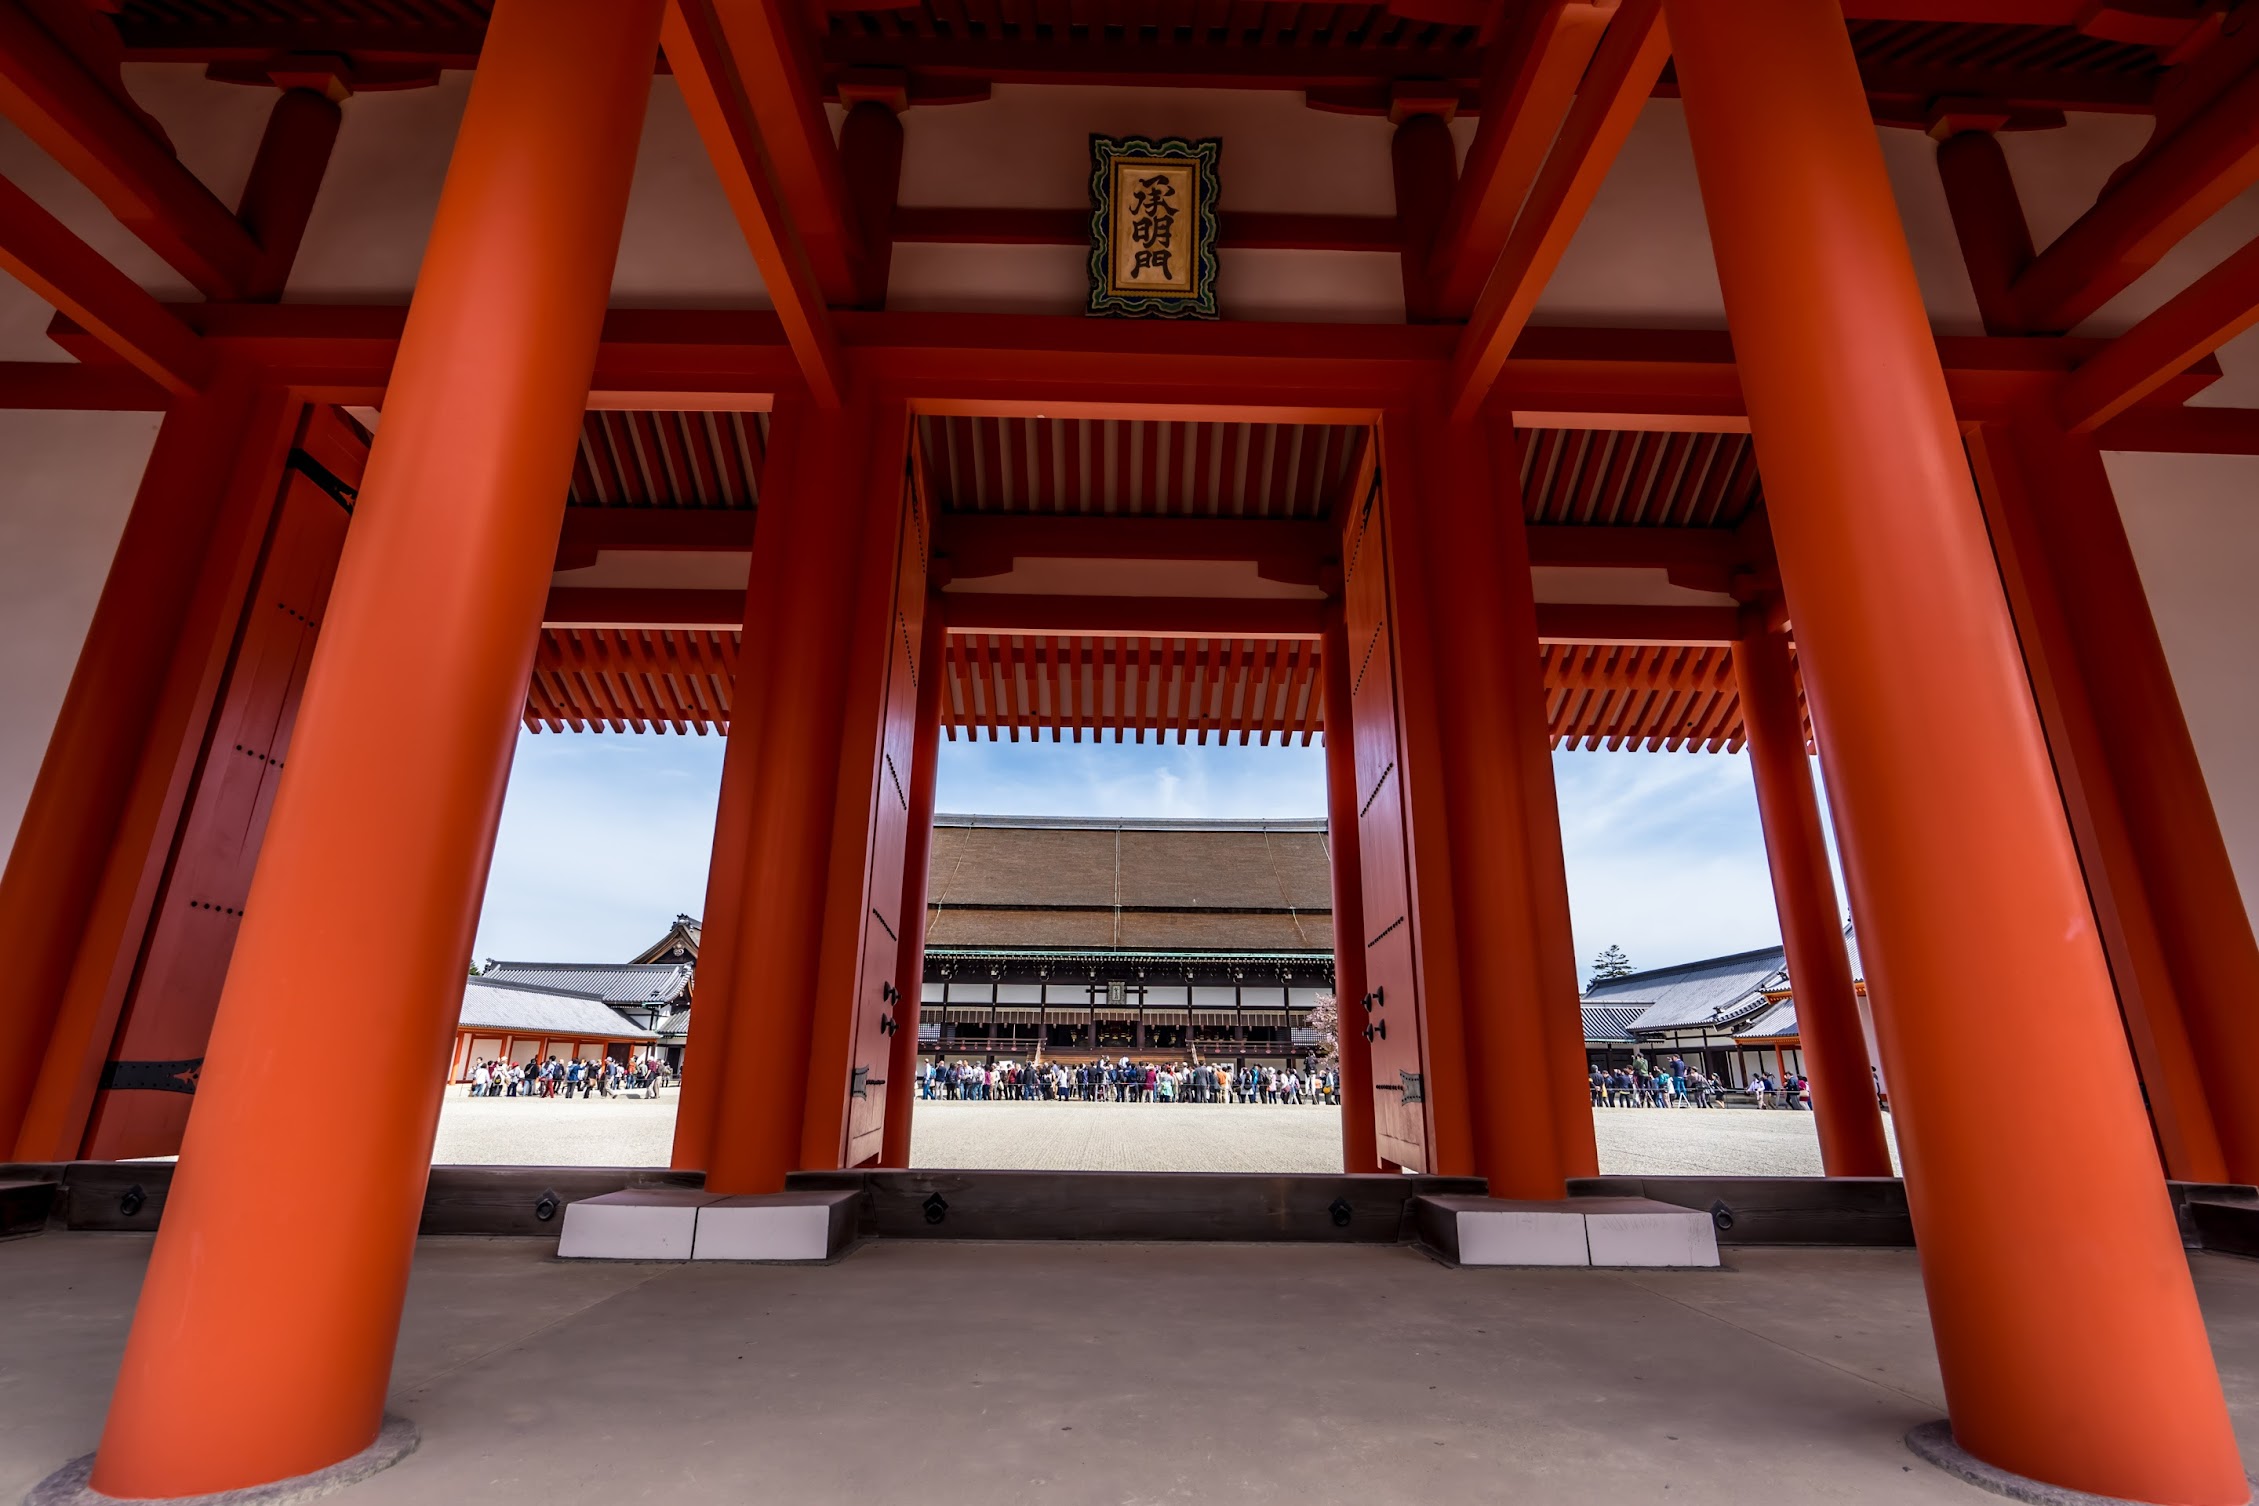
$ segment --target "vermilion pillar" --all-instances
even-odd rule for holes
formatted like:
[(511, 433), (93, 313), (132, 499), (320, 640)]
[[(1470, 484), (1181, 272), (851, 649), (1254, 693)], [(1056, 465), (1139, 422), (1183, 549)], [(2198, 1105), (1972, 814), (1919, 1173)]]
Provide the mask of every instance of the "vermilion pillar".
[(2259, 1096), (2247, 1080), (2251, 1005), (2259, 996), (2259, 951), (2100, 452), (2091, 437), (2067, 433), (2039, 411), (1981, 429), (1972, 450), (2042, 708), (2168, 1167), (2185, 1180), (2259, 1181)]
[(887, 1104), (880, 1166), (909, 1167), (921, 1014), (932, 831), (935, 808), (944, 678), (943, 662), (946, 624), (939, 596), (929, 596), (918, 662), (915, 733), (904, 850), (899, 959), (894, 982), (898, 991), (888, 1067)]
[(1734, 650), (1733, 663), (1777, 909), (1796, 1006), (1797, 1026), (1809, 1075), (1823, 1167), (1829, 1176), (1888, 1176), (1893, 1175), (1826, 848), (1786, 638), (1752, 621)]
[(724, 1008), (730, 1020), (723, 1057), (700, 1068), (722, 1074), (712, 1147), (706, 1162), (708, 1189), (731, 1194), (779, 1192), (787, 1174), (801, 1166), (807, 1093), (803, 1070), (810, 1061), (841, 766), (840, 733), (845, 714), (866, 460), (876, 436), (874, 405), (860, 402), (840, 410), (807, 409), (798, 414), (792, 468), (764, 489), (764, 527), (775, 526), (785, 569), (775, 579), (759, 759), (748, 820), (741, 902), (732, 916), (734, 955), (760, 963), (735, 969)]
[(1328, 848), (1335, 963), (1334, 989), (1341, 1084), (1343, 1160), (1346, 1173), (1381, 1172), (1373, 1111), (1372, 1045), (1363, 1032), (1374, 1023), (1374, 1014), (1363, 1007), (1367, 991), (1362, 924), (1364, 910), (1358, 840), (1359, 805), (1352, 711), (1351, 650), (1342, 611), (1337, 607), (1328, 609), (1321, 657), (1325, 702), (1325, 751), (1328, 812)]
[(1494, 457), (1486, 425), (1424, 419), (1416, 425), (1419, 488), (1397, 492), (1403, 524), (1418, 530), (1440, 687), (1438, 727), (1447, 806), (1476, 1161), (1496, 1197), (1555, 1198), (1565, 1194), (1565, 1179), (1596, 1170), (1581, 1020), (1544, 706), (1535, 606), (1523, 520), (1512, 483), (1511, 457)]
[(757, 513), (737, 665), (732, 684), (728, 738), (719, 790), (695, 985), (691, 1034), (686, 1042), (671, 1165), (677, 1169), (702, 1169), (707, 1165), (730, 1059), (728, 1041), (739, 1005), (739, 917), (745, 904), (759, 902), (743, 888), (754, 810), (769, 662), (775, 650), (774, 618), (789, 540), (788, 507), (767, 505), (790, 491), (799, 462), (797, 444), (806, 431), (803, 406), (787, 401), (773, 415), (761, 471), (762, 508)]
[[(494, 10), (393, 373), (383, 422), (341, 564), (213, 1033), (210, 1056), (124, 1358), (91, 1483), (108, 1496), (159, 1497), (225, 1491), (323, 1468), (363, 1449), (378, 1431), (454, 1024), (595, 356), (656, 52), (662, 0), (501, 0)], [(300, 1092), (307, 1061), (349, 1061), (381, 1093)], [(302, 1199), (246, 1196), (263, 1185), (333, 1190), (313, 1218)], [(306, 979), (326, 979), (321, 1008), (307, 1008)]]
[[(1687, 121), (1834, 810), (1869, 923), (1862, 934), (1947, 1399), (1960, 1445), (2000, 1468), (2083, 1491), (2157, 1502), (2239, 1504), (2249, 1496), (2178, 1236), (2165, 1198), (2106, 969), (1841, 9), (1833, 0), (1665, 0)], [(2079, 1084), (2077, 1094), (1970, 1093), (1970, 1071), (2010, 1062), (2026, 1081)], [(1970, 979), (1988, 979), (1982, 1009), (1968, 1005)]]

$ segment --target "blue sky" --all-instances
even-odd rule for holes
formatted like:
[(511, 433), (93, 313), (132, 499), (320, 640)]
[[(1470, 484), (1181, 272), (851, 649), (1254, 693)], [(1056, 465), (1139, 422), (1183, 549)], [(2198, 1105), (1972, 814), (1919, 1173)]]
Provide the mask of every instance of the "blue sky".
[[(612, 960), (628, 957), (658, 938), (677, 912), (701, 909), (723, 744), (714, 736), (525, 734), (520, 739), (474, 953), (477, 958)], [(1554, 755), (1580, 969), (1608, 943), (1621, 944), (1637, 965), (1650, 966), (1771, 944), (1779, 939), (1747, 761), (1740, 755), (1579, 752)], [(1322, 748), (944, 741), (938, 801), (944, 811), (993, 814), (1284, 817), (1324, 814)]]

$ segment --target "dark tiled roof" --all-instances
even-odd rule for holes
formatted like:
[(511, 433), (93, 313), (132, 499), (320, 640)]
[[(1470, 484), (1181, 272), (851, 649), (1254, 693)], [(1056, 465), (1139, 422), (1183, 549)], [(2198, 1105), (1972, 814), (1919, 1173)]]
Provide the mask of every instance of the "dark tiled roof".
[(928, 944), (933, 946), (1216, 952), (1328, 952), (1332, 946), (1327, 838), (1323, 819), (1291, 821), (1191, 821), (944, 816), (936, 819), (931, 866)]
[(1784, 948), (1774, 947), (1644, 971), (1593, 984), (1584, 995), (1586, 1005), (1646, 1005), (1629, 1027), (1634, 1032), (1676, 1028), (1727, 1026), (1765, 1004), (1762, 989), (1780, 987), (1786, 978)]
[(1627, 1026), (1649, 1007), (1644, 1002), (1618, 1005), (1601, 1005), (1587, 1004), (1583, 1006), (1583, 1027), (1586, 1041), (1627, 1041), (1631, 1039)]
[(688, 963), (633, 964), (526, 962), (496, 962), (480, 975), (481, 979), (594, 997), (614, 1006), (655, 1006), (669, 1003), (686, 993), (693, 971)]
[(635, 1026), (592, 994), (553, 991), (507, 983), (482, 975), (467, 982), (458, 1021), (462, 1028), (501, 1031), (517, 1034), (644, 1041), (655, 1039), (653, 1033)]
[(695, 963), (702, 941), (702, 924), (697, 918), (680, 914), (665, 935), (631, 961), (638, 964), (648, 964), (673, 961), (676, 950), (681, 948), (687, 951), (688, 960)]

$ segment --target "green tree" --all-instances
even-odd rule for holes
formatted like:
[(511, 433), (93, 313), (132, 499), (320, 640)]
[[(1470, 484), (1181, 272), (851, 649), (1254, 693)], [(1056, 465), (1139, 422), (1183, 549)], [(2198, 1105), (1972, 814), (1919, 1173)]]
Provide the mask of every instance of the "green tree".
[(1632, 975), (1637, 971), (1620, 945), (1611, 944), (1594, 959), (1591, 971), (1591, 981), (1595, 983)]

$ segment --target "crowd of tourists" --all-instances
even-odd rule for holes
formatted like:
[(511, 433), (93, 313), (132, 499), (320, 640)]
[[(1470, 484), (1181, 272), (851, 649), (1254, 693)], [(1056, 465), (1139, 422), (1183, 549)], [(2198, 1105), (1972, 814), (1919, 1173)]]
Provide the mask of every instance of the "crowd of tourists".
[(1293, 1105), (1308, 1106), (1339, 1105), (1339, 1071), (1322, 1066), (1306, 1072), (1260, 1065), (1237, 1067), (1222, 1063), (1138, 1063), (1126, 1058), (1071, 1064), (1056, 1062), (924, 1062), (918, 1072), (919, 1096), (929, 1100), (990, 1101), (1053, 1101)]
[[(1589, 1076), (1592, 1107), (1710, 1108), (1720, 1105), (1729, 1084), (1688, 1065), (1676, 1054), (1658, 1066), (1650, 1064), (1644, 1054), (1635, 1054), (1628, 1068), (1591, 1067)], [(1809, 1081), (1800, 1074), (1758, 1074), (1745, 1086), (1758, 1108), (1810, 1109)]]
[(663, 1060), (637, 1054), (624, 1063), (613, 1059), (564, 1061), (554, 1056), (524, 1063), (498, 1059), (478, 1062), (469, 1073), (469, 1097), (544, 1098), (632, 1097), (655, 1098), (672, 1076)]

